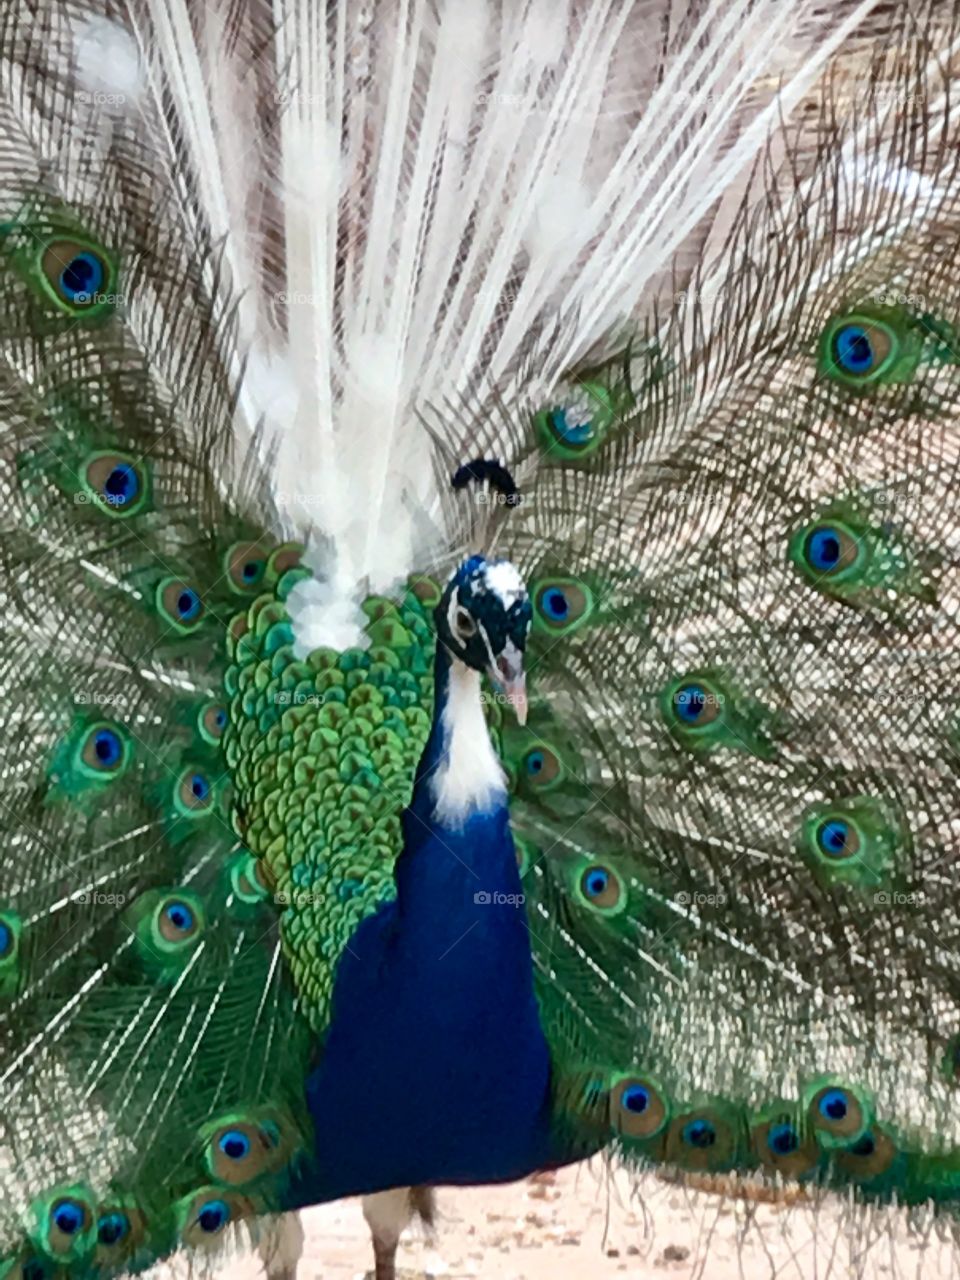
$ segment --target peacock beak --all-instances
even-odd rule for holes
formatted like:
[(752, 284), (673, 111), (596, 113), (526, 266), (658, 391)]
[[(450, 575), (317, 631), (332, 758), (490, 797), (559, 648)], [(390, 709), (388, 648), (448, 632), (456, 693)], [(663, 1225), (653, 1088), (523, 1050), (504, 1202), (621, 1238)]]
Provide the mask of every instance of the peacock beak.
[(509, 640), (489, 673), (494, 684), (500, 689), (508, 703), (513, 709), (519, 724), (523, 727), (527, 718), (528, 705), (526, 689), (526, 677), (523, 668), (523, 652)]

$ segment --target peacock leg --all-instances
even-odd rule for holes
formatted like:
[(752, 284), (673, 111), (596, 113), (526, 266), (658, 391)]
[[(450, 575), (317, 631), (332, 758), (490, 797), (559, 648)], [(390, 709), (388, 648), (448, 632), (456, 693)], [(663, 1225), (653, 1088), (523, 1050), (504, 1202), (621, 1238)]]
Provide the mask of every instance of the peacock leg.
[(258, 1252), (264, 1264), (266, 1280), (296, 1280), (297, 1268), (303, 1252), (304, 1233), (299, 1214), (294, 1212), (263, 1219), (262, 1233), (258, 1242)]
[(396, 1280), (396, 1253), (401, 1233), (416, 1215), (420, 1218), (428, 1232), (432, 1232), (435, 1207), (433, 1188), (420, 1186), (399, 1188), (363, 1197), (363, 1212), (372, 1234), (375, 1264), (374, 1280)]

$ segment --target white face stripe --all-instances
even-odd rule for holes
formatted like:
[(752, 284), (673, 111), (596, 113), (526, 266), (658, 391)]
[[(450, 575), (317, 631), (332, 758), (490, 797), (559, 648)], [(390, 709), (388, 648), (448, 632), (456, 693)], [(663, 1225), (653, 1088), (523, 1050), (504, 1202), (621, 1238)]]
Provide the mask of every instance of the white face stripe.
[(489, 660), (490, 668), (496, 670), (496, 662), (489, 639), (488, 635), (485, 628), (482, 623), (478, 621), (478, 628), (483, 640)]
[(450, 601), (448, 605), (447, 622), (448, 630), (451, 636), (461, 647), (465, 651), (468, 643), (459, 636), (455, 623), (457, 610), (461, 607), (459, 599), (459, 593), (457, 588), (451, 594)]

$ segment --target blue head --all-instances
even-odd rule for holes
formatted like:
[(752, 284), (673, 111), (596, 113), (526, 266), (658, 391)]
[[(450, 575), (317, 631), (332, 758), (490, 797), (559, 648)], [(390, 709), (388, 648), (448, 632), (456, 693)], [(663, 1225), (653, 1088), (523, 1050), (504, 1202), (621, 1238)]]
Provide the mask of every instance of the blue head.
[(496, 685), (502, 689), (522, 724), (527, 710), (523, 656), (532, 616), (532, 608), (524, 582), (514, 565), (506, 560), (488, 560), (480, 554), (463, 561), (448, 583), (434, 614), (439, 640), (453, 657), (478, 672), (487, 672)]

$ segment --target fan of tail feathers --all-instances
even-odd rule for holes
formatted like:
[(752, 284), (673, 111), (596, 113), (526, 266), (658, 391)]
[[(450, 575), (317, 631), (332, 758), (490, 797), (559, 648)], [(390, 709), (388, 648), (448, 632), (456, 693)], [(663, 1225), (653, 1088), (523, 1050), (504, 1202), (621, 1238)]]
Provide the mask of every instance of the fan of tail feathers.
[[(291, 2), (278, 27), (260, 6), (128, 3), (103, 16), (75, 1), (0, 11), (0, 452), (3, 678), (0, 824), (0, 1276), (120, 1275), (186, 1245), (208, 1257), (240, 1226), (291, 1203), (289, 1189), (314, 1153), (303, 1084), (327, 1028), (338, 961), (360, 922), (393, 897), (401, 818), (431, 720), (437, 582), (481, 536), (523, 568), (532, 598), (530, 721), (521, 729), (491, 700), (487, 715), (509, 779), (541, 1020), (552, 1053), (554, 1125), (569, 1158), (610, 1146), (626, 1159), (696, 1171), (751, 1171), (910, 1202), (954, 1200), (960, 1187), (958, 917), (954, 884), (960, 703), (949, 663), (957, 647), (960, 133), (951, 91), (960, 35), (956, 5), (784, 7), (752, 0), (688, 6), (597, 4), (339, 6), (325, 17)], [(462, 463), (491, 484), (466, 498), (448, 485)]]

